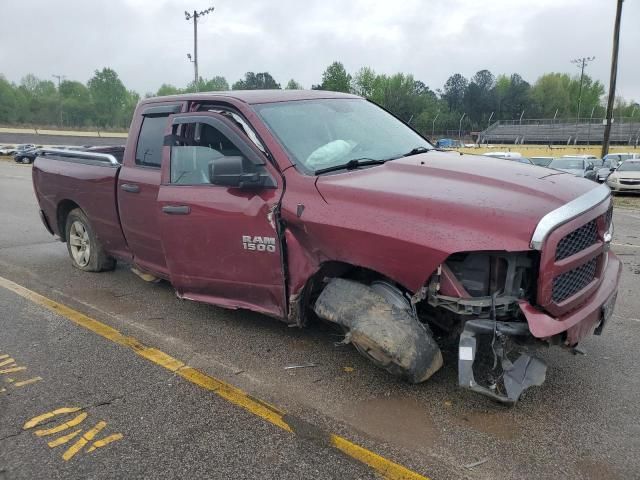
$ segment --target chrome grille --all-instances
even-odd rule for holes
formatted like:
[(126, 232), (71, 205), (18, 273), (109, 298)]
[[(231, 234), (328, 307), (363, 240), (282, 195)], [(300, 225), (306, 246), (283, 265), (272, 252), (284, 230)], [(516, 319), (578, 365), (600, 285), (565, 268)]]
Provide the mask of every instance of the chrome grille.
[(575, 230), (561, 239), (557, 246), (555, 258), (556, 261), (569, 257), (587, 248), (596, 243), (598, 239), (597, 226), (596, 220), (595, 219), (590, 222)]
[(554, 278), (552, 290), (552, 300), (556, 303), (562, 302), (586, 287), (595, 278), (597, 267), (597, 258), (593, 258), (592, 260), (572, 270), (566, 272)]

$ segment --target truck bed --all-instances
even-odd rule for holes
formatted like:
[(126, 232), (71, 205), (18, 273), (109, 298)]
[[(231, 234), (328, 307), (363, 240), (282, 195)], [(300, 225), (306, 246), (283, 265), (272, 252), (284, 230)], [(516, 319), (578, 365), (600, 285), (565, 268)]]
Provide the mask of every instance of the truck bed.
[(88, 217), (98, 237), (107, 251), (122, 258), (131, 258), (120, 224), (118, 210), (116, 187), (123, 151), (122, 147), (106, 147), (89, 151), (70, 151), (50, 149), (43, 149), (34, 163), (33, 178), (34, 188), (42, 210), (43, 220), (48, 228), (63, 241), (66, 241), (65, 226), (62, 219), (66, 217), (66, 213), (75, 208), (81, 208)]

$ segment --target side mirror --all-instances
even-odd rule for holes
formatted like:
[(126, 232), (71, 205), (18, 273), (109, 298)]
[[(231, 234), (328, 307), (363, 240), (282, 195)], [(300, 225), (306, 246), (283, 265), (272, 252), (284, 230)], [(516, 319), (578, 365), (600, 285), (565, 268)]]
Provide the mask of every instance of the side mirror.
[(209, 162), (209, 176), (211, 184), (222, 186), (240, 188), (254, 188), (267, 186), (269, 177), (268, 173), (264, 172), (260, 172), (261, 166), (257, 166), (251, 162), (244, 156), (223, 156)]

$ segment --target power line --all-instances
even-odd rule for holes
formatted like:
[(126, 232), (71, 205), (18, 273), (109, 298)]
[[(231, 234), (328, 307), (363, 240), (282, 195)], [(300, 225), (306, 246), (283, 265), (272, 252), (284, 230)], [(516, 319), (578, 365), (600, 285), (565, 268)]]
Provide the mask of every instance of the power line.
[(198, 71), (198, 61), (197, 38), (197, 26), (198, 18), (202, 17), (214, 11), (214, 6), (209, 8), (198, 12), (195, 9), (192, 13), (185, 11), (185, 19), (188, 21), (193, 20), (194, 34), (194, 46), (193, 59), (191, 58), (191, 54), (187, 54), (187, 58), (194, 64), (194, 86), (196, 91), (198, 91), (199, 76)]
[(582, 93), (584, 73), (585, 67), (596, 58), (594, 57), (582, 57), (584, 58), (575, 59), (571, 60), (571, 63), (576, 64), (581, 70), (580, 82), (578, 102), (577, 117), (577, 123), (579, 122), (581, 109)]

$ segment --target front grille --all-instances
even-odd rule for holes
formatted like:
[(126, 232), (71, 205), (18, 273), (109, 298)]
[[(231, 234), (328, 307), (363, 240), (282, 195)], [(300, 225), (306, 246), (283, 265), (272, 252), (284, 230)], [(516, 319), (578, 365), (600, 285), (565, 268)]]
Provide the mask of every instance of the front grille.
[(620, 182), (620, 184), (631, 185), (640, 185), (640, 180), (630, 179), (621, 179)]
[(560, 303), (583, 289), (595, 278), (597, 267), (597, 258), (593, 258), (592, 260), (572, 270), (566, 272), (554, 278), (552, 290), (552, 300), (556, 303)]
[(558, 244), (556, 251), (555, 260), (558, 261), (571, 256), (593, 245), (598, 241), (597, 226), (596, 220), (595, 219), (590, 222), (575, 230), (562, 238)]

